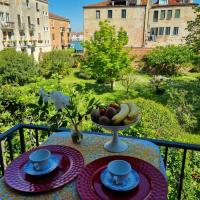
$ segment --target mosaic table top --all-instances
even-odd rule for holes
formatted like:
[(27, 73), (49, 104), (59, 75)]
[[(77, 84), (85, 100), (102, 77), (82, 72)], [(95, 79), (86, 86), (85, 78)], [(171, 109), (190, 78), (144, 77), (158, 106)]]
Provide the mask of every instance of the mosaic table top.
[[(56, 133), (49, 137), (48, 140), (43, 143), (43, 145), (64, 145), (72, 147), (80, 151), (85, 159), (85, 165), (96, 159), (107, 156), (114, 155), (120, 155), (133, 156), (141, 159), (150, 163), (159, 169), (165, 176), (165, 172), (159, 148), (154, 144), (150, 142), (143, 140), (127, 138), (121, 139), (128, 143), (129, 147), (127, 151), (120, 153), (115, 154), (105, 151), (103, 147), (104, 143), (111, 139), (111, 137), (106, 135), (84, 134), (84, 139), (80, 145), (73, 144), (71, 139), (70, 132), (62, 132), (60, 133)], [(76, 190), (75, 181), (72, 182), (58, 189), (48, 192), (40, 194), (26, 194), (20, 193), (8, 187), (4, 182), (3, 177), (0, 181), (0, 200), (67, 200), (78, 200), (80, 199)]]

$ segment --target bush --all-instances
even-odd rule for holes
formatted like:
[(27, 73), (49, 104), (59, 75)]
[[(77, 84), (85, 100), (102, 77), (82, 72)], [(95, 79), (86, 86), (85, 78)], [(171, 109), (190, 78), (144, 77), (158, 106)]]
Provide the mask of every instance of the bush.
[(33, 58), (25, 53), (19, 52), (17, 52), (13, 49), (6, 49), (0, 52), (0, 84), (4, 85), (7, 84), (20, 85), (24, 85), (29, 82), (33, 81), (37, 73), (37, 68), (34, 62)]
[(145, 56), (144, 61), (145, 59), (145, 65), (144, 69), (149, 72), (151, 72), (158, 75), (176, 75), (182, 67), (182, 69), (187, 69), (191, 64), (195, 55), (193, 51), (189, 47), (185, 46), (180, 46), (168, 45), (170, 46), (162, 47), (158, 47), (153, 50)]
[(50, 78), (56, 75), (57, 76), (63, 76), (68, 74), (70, 70), (70, 68), (74, 66), (75, 62), (75, 60), (73, 56), (73, 52), (70, 50), (53, 50), (53, 51), (46, 53), (45, 53), (43, 58), (41, 62), (40, 63), (40, 69), (41, 75), (45, 77), (46, 78)]
[(142, 118), (141, 119), (140, 123), (135, 127), (133, 127), (123, 132), (123, 134), (138, 136), (145, 137), (161, 138), (164, 139), (168, 138), (172, 136), (175, 136), (183, 132), (176, 118), (175, 114), (171, 112), (168, 108), (164, 107), (162, 104), (154, 102), (154, 101), (141, 98), (138, 98), (133, 101), (138, 105), (140, 112)]

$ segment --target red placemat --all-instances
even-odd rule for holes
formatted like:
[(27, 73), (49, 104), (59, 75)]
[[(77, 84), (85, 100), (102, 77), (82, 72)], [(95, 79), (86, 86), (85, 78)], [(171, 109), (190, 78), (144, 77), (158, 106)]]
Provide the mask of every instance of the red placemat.
[[(160, 171), (150, 164), (142, 160), (133, 157), (125, 156), (110, 156), (108, 157), (101, 158), (92, 162), (85, 167), (80, 173), (76, 183), (79, 194), (82, 200), (140, 200), (167, 200), (167, 182), (165, 178)], [(100, 176), (101, 172), (105, 169), (110, 161), (114, 160), (118, 160), (118, 159), (126, 161), (130, 163), (132, 167), (137, 171), (140, 177), (140, 183), (138, 187), (130, 191), (126, 192), (121, 192), (113, 191), (107, 188), (101, 183)]]
[[(51, 145), (49, 146), (43, 146), (32, 150), (23, 154), (12, 162), (7, 168), (5, 174), (4, 179), (7, 185), (16, 190), (24, 192), (28, 192), (35, 193), (48, 191), (62, 186), (68, 183), (77, 177), (79, 173), (84, 166), (84, 161), (83, 157), (81, 153), (75, 149), (70, 147), (57, 145)], [(29, 159), (29, 155), (34, 151), (40, 149), (48, 149), (52, 154), (57, 156), (60, 162), (58, 167), (54, 171), (49, 174), (41, 176), (31, 176), (25, 173), (23, 169), (24, 165), (26, 164)]]

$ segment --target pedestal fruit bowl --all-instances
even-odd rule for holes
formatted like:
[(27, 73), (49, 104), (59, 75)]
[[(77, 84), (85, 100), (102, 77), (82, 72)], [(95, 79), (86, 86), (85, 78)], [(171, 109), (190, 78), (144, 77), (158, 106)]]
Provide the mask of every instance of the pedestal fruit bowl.
[(94, 109), (91, 113), (91, 118), (94, 124), (95, 124), (100, 127), (113, 132), (113, 139), (105, 144), (104, 147), (107, 151), (115, 153), (123, 152), (123, 151), (127, 150), (128, 146), (125, 142), (121, 141), (118, 136), (118, 131), (123, 130), (132, 126), (138, 123), (140, 119), (140, 117), (137, 106), (132, 102), (128, 102), (128, 103), (115, 104), (111, 104), (107, 107)]

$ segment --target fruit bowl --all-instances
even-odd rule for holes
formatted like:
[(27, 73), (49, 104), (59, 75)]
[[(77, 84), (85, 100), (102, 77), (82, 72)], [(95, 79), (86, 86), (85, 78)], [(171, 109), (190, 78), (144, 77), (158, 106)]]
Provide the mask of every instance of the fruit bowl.
[(104, 146), (105, 150), (106, 150), (113, 153), (119, 153), (127, 150), (128, 148), (128, 144), (120, 140), (118, 135), (118, 131), (123, 130), (137, 124), (140, 120), (140, 115), (138, 115), (133, 123), (128, 125), (120, 126), (107, 126), (99, 124), (95, 122), (92, 123), (100, 127), (113, 132), (113, 136), (112, 140), (105, 143)]
[(112, 141), (107, 142), (104, 146), (105, 149), (110, 152), (117, 153), (125, 151), (128, 147), (128, 144), (125, 143), (120, 140), (118, 136), (118, 131), (123, 130), (132, 126), (138, 123), (140, 119), (140, 116), (137, 108), (135, 104), (131, 102), (127, 103), (123, 103), (119, 105), (115, 104), (110, 104), (106, 110), (105, 108), (103, 113), (101, 109), (96, 109), (91, 112), (91, 118), (93, 123), (99, 127), (106, 129), (113, 132), (113, 137)]
[(138, 115), (133, 123), (132, 123), (128, 125), (123, 125), (111, 126), (99, 124), (93, 121), (92, 120), (93, 124), (94, 124), (99, 127), (103, 128), (110, 131), (115, 131), (113, 132), (123, 130), (127, 128), (129, 128), (134, 125), (135, 125), (139, 122), (141, 117), (139, 116), (141, 115)]

